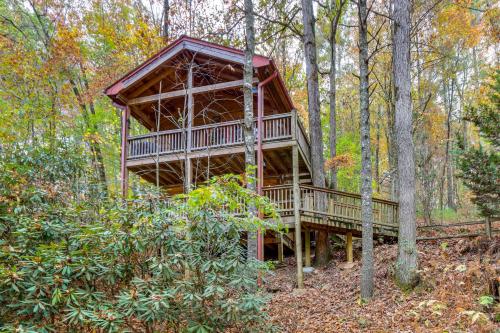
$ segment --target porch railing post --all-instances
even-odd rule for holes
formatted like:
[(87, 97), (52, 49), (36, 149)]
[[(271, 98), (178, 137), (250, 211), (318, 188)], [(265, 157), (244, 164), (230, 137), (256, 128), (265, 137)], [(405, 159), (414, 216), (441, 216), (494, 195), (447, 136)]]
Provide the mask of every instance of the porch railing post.
[(291, 130), (292, 140), (296, 140), (297, 136), (297, 112), (294, 108), (291, 112)]

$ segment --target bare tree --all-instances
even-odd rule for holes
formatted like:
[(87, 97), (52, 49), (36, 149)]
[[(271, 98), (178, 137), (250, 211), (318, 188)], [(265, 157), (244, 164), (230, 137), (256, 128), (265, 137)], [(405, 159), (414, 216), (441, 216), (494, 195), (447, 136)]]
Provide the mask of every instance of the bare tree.
[[(323, 137), (321, 123), (319, 88), (318, 76), (317, 53), (315, 37), (315, 20), (313, 12), (312, 0), (302, 0), (303, 21), (304, 29), (303, 41), (305, 54), (308, 98), (309, 124), (309, 130), (311, 145), (312, 179), (314, 186), (325, 187), (325, 179), (323, 149)], [(322, 230), (318, 232), (316, 242), (316, 264), (321, 266), (328, 262), (329, 253), (328, 232)], [(314, 207), (320, 211), (323, 207)], [(316, 200), (321, 204), (324, 200)]]
[[(332, 159), (336, 157), (336, 148), (337, 134), (336, 129), (337, 125), (336, 116), (336, 94), (337, 54), (337, 42), (338, 28), (348, 0), (333, 1), (333, 0), (325, 4), (317, 3), (327, 11), (328, 20), (330, 32), (328, 38), (328, 42), (330, 49), (330, 59), (329, 82), (329, 109), (330, 107), (329, 124), (330, 129), (329, 134), (329, 138), (330, 158)], [(337, 170), (335, 166), (333, 166), (330, 175), (330, 188), (337, 189)]]
[(162, 37), (164, 38), (165, 42), (168, 42), (169, 36), (169, 22), (170, 8), (170, 4), (169, 0), (164, 0), (163, 5), (163, 13), (162, 32)]
[(367, 27), (367, 22), (368, 12), (366, 4), (366, 0), (358, 0), (359, 57), (360, 83), (359, 89), (360, 91), (360, 129), (362, 161), (361, 180), (361, 208), (362, 230), (362, 266), (361, 289), (361, 298), (365, 300), (370, 299), (373, 295), (373, 223), (372, 200), (371, 148), (370, 145), (370, 124), (369, 101), (369, 86), (368, 77), (369, 73), (368, 66), (369, 58), (368, 54)]
[[(252, 0), (244, 0), (245, 27), (245, 52), (244, 75), (244, 132), (245, 154), (245, 162), (247, 177), (247, 186), (251, 191), (256, 191), (255, 158), (255, 148), (253, 104), (253, 59), (255, 48), (255, 37), (254, 24), (253, 5)], [(250, 233), (247, 238), (247, 242), (248, 258), (257, 258), (257, 238), (255, 233)], [(255, 215), (256, 214), (255, 207), (249, 207)]]
[(415, 174), (414, 149), (412, 131), (411, 85), (410, 68), (410, 13), (411, 7), (410, 0), (394, 0), (393, 5), (394, 34), (393, 39), (393, 71), (395, 90), (395, 125), (397, 141), (399, 186), (399, 224), (398, 247), (398, 256), (396, 268), (396, 276), (399, 283), (405, 287), (413, 287), (418, 280), (417, 269), (416, 228), (415, 187)]

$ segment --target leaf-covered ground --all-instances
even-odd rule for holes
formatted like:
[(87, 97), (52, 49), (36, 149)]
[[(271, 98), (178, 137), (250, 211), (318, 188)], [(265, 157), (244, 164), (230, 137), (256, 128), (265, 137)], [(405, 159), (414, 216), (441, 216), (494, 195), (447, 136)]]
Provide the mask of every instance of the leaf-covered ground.
[(286, 266), (278, 268), (267, 283), (267, 288), (271, 295), (269, 310), (273, 322), (284, 332), (500, 332), (500, 324), (494, 320), (499, 317), (499, 305), (485, 306), (479, 303), (488, 301), (484, 296), (492, 293), (490, 283), (499, 283), (500, 236), (490, 242), (483, 238), (418, 242), (421, 283), (414, 292), (408, 293), (401, 291), (395, 284), (392, 277), (392, 269), (397, 253), (397, 244), (375, 246), (375, 297), (369, 304), (359, 304), (360, 267), (359, 253), (355, 253), (355, 261), (352, 267), (345, 265), (343, 251), (336, 251), (334, 259), (328, 267), (305, 275), (305, 289), (301, 290), (295, 288), (294, 278), (295, 270), (293, 257), (288, 258)]

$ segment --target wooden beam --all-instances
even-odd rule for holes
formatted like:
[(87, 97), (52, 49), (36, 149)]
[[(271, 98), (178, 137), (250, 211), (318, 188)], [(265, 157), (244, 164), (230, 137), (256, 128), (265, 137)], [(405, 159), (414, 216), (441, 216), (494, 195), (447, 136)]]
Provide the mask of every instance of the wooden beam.
[[(158, 94), (131, 99), (128, 104), (133, 105), (151, 102), (156, 101), (159, 99), (161, 100), (184, 96), (188, 95), (188, 89), (179, 90)], [(191, 88), (191, 94), (196, 94), (227, 89), (235, 88), (243, 86), (243, 80), (236, 80), (232, 81)], [(259, 82), (257, 78), (253, 78), (253, 83)]]
[(168, 77), (173, 71), (169, 69), (168, 69), (163, 73), (155, 73), (156, 77), (153, 79), (144, 83), (140, 84), (138, 88), (132, 92), (131, 97), (132, 99), (135, 98), (146, 91), (153, 86), (161, 81), (161, 80), (168, 79)]

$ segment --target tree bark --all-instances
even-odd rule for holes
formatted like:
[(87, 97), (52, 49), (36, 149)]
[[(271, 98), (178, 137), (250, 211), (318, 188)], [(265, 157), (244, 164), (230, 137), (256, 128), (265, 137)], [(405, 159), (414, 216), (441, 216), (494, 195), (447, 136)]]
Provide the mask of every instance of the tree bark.
[(376, 192), (380, 194), (380, 144), (381, 128), (380, 124), (381, 116), (381, 106), (379, 106), (379, 108), (377, 112), (376, 125), (376, 141), (375, 162), (375, 172)]
[[(255, 153), (254, 117), (253, 110), (253, 59), (255, 48), (255, 37), (254, 26), (253, 5), (252, 0), (244, 0), (245, 27), (245, 52), (244, 75), (244, 83), (243, 87), (244, 95), (244, 132), (245, 154), (245, 160), (247, 183), (247, 188), (256, 192), (256, 176)], [(249, 233), (247, 239), (247, 258), (257, 258), (257, 237), (256, 233)], [(250, 212), (255, 215), (257, 214), (255, 207), (249, 207)]]
[[(104, 165), (104, 161), (102, 151), (99, 142), (96, 140), (88, 139), (87, 141), (93, 156), (96, 174), (100, 191), (103, 196), (107, 196), (107, 187), (106, 174)], [(97, 134), (98, 132), (97, 126), (94, 124), (90, 118), (90, 115), (95, 116), (95, 110), (93, 102), (91, 101), (87, 104), (83, 99), (82, 95), (78, 86), (74, 79), (69, 79), (70, 83), (72, 87), (73, 92), (79, 104), (83, 117), (86, 126), (92, 134)], [(88, 83), (83, 84), (88, 91)], [(84, 83), (86, 80), (84, 77)]]
[[(330, 34), (328, 39), (330, 47), (330, 60), (329, 83), (329, 105), (330, 109), (329, 122), (330, 131), (329, 132), (329, 138), (330, 158), (332, 159), (336, 157), (336, 143), (337, 139), (336, 122), (336, 79), (337, 69), (336, 65), (337, 47), (337, 30), (342, 14), (344, 5), (348, 2), (343, 0), (338, 3), (332, 1), (331, 6), (332, 6), (330, 16)], [(330, 176), (330, 186), (333, 190), (337, 188), (337, 170), (335, 166), (331, 169)]]
[(167, 41), (168, 43), (169, 35), (169, 23), (170, 5), (169, 0), (164, 0), (163, 5), (163, 13), (162, 32), (162, 36), (166, 43)]
[(371, 148), (370, 145), (370, 124), (369, 101), (368, 64), (369, 58), (368, 53), (367, 30), (367, 11), (366, 0), (358, 0), (359, 53), (360, 83), (360, 127), (362, 164), (361, 177), (361, 209), (362, 231), (362, 266), (361, 289), (361, 298), (365, 300), (371, 299), (373, 295), (373, 223), (372, 200)]
[[(336, 43), (335, 36), (332, 31), (331, 34), (334, 36), (330, 36), (330, 43), (331, 51), (329, 81), (329, 108), (330, 106), (329, 125), (330, 129), (329, 134), (330, 158), (332, 159), (336, 157), (336, 142), (337, 138), (336, 129), (336, 68), (335, 64), (336, 56)], [(333, 190), (337, 188), (337, 170), (335, 166), (331, 168), (330, 181), (330, 186)], [(333, 23), (332, 28), (333, 30)]]
[(410, 67), (410, 27), (411, 23), (410, 14), (411, 7), (410, 0), (393, 0), (394, 9), (393, 16), (394, 23), (393, 48), (393, 67), (395, 91), (395, 125), (397, 141), (399, 186), (399, 216), (398, 255), (396, 269), (396, 278), (402, 287), (411, 288), (418, 282), (417, 267), (416, 232), (415, 182), (415, 173), (414, 150), (412, 131), (411, 86)]
[[(308, 98), (309, 124), (309, 130), (311, 145), (312, 180), (314, 186), (325, 187), (325, 179), (323, 149), (323, 137), (321, 123), (318, 72), (316, 43), (315, 38), (315, 20), (313, 12), (312, 0), (302, 0), (302, 4), (304, 33), (303, 39), (305, 56), (307, 84)], [(329, 257), (329, 252), (328, 233), (323, 230), (318, 232), (315, 257), (316, 257), (316, 264), (321, 266), (327, 264)], [(321, 211), (325, 209), (325, 202), (324, 198), (317, 198), (316, 202), (318, 206), (314, 208)]]

